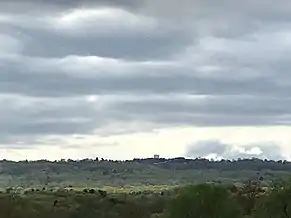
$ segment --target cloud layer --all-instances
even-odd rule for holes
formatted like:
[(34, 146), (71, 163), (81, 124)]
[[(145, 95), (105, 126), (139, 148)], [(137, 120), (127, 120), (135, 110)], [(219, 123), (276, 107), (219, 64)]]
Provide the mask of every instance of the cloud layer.
[(284, 156), (280, 146), (276, 144), (267, 142), (263, 143), (238, 146), (227, 144), (225, 144), (219, 141), (201, 141), (193, 145), (188, 146), (186, 152), (186, 156), (191, 157), (199, 157), (221, 159), (225, 159), (236, 160), (239, 158), (255, 158), (271, 160), (283, 160), (287, 158)]
[(138, 131), (150, 131), (157, 128), (184, 126), (256, 126), (291, 125), (291, 99), (289, 95), (291, 88), (291, 65), (289, 59), (291, 52), (290, 28), (291, 20), (289, 14), (291, 3), (285, 0), (275, 3), (271, 1), (248, 1), (236, 2), (224, 0), (218, 4), (208, 0), (184, 0), (182, 4), (173, 0), (111, 1), (51, 1), (39, 3), (33, 0), (0, 2), (0, 144), (13, 146), (22, 137), (28, 141), (53, 135), (65, 136), (76, 134), (111, 134)]

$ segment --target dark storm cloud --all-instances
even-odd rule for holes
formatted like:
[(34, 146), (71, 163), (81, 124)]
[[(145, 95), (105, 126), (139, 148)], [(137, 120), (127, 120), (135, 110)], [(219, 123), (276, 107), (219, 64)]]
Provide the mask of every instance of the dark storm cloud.
[(254, 158), (274, 160), (284, 160), (285, 158), (282, 151), (280, 146), (276, 144), (267, 142), (264, 143), (244, 145), (242, 146), (236, 147), (236, 145), (225, 144), (219, 141), (201, 141), (193, 145), (188, 146), (186, 152), (186, 156), (191, 157), (207, 157), (210, 155), (214, 155), (218, 158), (231, 159), (231, 160), (241, 158)]
[[(133, 131), (132, 127), (127, 129), (125, 124), (134, 123), (139, 131), (143, 131), (142, 123), (150, 123), (144, 129), (164, 126), (168, 127), (189, 125), (196, 126), (291, 125), (291, 104), (289, 96), (291, 89), (290, 59), (291, 51), (290, 13), (291, 5), (287, 0), (277, 3), (262, 0), (237, 2), (226, 0), (215, 2), (208, 0), (185, 0), (179, 3), (175, 0), (109, 1), (58, 1), (14, 0), (0, 2), (0, 94), (7, 97), (0, 98), (0, 133), (4, 143), (13, 142), (13, 136), (32, 137), (42, 135), (90, 134), (94, 132), (121, 132), (120, 128), (116, 131), (104, 127), (124, 124), (122, 132)], [(78, 12), (68, 18), (63, 16), (82, 8), (89, 11), (80, 18)], [(83, 99), (88, 95), (99, 95), (100, 99), (93, 103)], [(108, 95), (114, 95), (114, 99), (108, 100)], [(94, 8), (104, 10), (95, 13)], [(216, 144), (217, 149), (222, 147)]]

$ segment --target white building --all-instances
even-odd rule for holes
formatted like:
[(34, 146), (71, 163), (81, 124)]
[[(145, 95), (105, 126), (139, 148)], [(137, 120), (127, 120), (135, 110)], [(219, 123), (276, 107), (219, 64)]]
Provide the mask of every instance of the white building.
[(154, 159), (159, 159), (161, 157), (159, 155), (155, 154), (154, 157)]

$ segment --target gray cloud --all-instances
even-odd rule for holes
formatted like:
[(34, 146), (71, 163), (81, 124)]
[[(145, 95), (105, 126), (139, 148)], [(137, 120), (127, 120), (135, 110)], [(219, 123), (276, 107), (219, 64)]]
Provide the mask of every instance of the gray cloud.
[[(228, 0), (224, 0), (217, 3), (207, 0), (184, 0), (181, 4), (173, 0), (111, 1), (50, 1), (43, 3), (31, 0), (18, 1), (0, 2), (0, 132), (2, 143), (11, 144), (15, 143), (14, 138), (24, 138), (28, 141), (38, 136), (82, 134), (112, 134), (130, 131), (149, 131), (155, 128), (190, 125), (194, 126), (291, 125), (290, 115), (291, 67), (289, 58), (291, 53), (290, 32), (290, 2), (283, 0), (278, 3), (264, 0), (235, 2)], [(97, 95), (99, 100), (91, 102), (85, 99), (91, 95)], [(78, 9), (89, 10), (86, 15), (76, 11)], [(223, 146), (215, 144), (216, 149), (223, 150)], [(63, 17), (69, 13), (75, 13), (68, 17)], [(84, 17), (75, 18), (78, 13)], [(239, 153), (232, 156), (245, 154)]]
[(4, 93), (25, 94), (39, 96), (58, 96), (96, 94), (125, 93), (138, 93), (142, 94), (151, 93), (184, 93), (214, 95), (244, 94), (261, 96), (286, 97), (291, 90), (291, 86), (288, 82), (289, 76), (285, 72), (269, 75), (269, 77), (264, 75), (253, 75), (252, 72), (245, 71), (246, 75), (235, 76), (229, 71), (224, 71), (221, 73), (206, 76), (197, 69), (192, 70), (186, 67), (168, 63), (163, 64), (144, 62), (139, 63), (131, 62), (100, 61), (100, 65), (98, 59), (88, 59), (82, 60), (77, 58), (71, 57), (59, 60), (55, 59), (47, 61), (43, 59), (27, 59), (23, 57), (19, 57), (0, 60), (3, 71), (0, 77), (0, 91)]
[[(61, 6), (53, 5), (57, 12), (46, 15), (44, 9), (44, 15), (36, 19), (34, 13), (25, 15), (6, 12), (0, 20), (0, 24), (7, 34), (13, 35), (24, 40), (25, 45), (23, 49), (22, 54), (30, 56), (51, 57), (61, 57), (73, 54), (82, 56), (92, 55), (116, 58), (144, 60), (162, 58), (166, 58), (177, 52), (182, 50), (193, 42), (193, 36), (188, 34), (180, 34), (181, 31), (187, 31), (184, 26), (177, 26), (165, 20), (159, 20), (153, 17), (147, 17), (135, 11), (130, 11), (120, 8), (107, 8), (111, 5), (110, 3), (102, 8), (105, 18), (99, 18), (101, 15), (88, 11), (88, 13), (92, 13), (93, 18), (84, 17), (84, 21), (73, 17), (62, 17), (64, 12), (79, 14), (72, 9), (78, 9), (67, 5), (67, 9), (60, 10)], [(49, 10), (51, 5), (43, 4), (42, 8)], [(73, 19), (71, 22), (67, 19)], [(107, 15), (110, 13), (114, 15)]]
[[(50, 34), (39, 35), (31, 40), (27, 45), (27, 49), (24, 50), (24, 55), (48, 57), (62, 57), (70, 54), (85, 55), (94, 55), (107, 57), (142, 60), (148, 60), (156, 58), (165, 58), (174, 52), (181, 50), (186, 46), (190, 44), (191, 40), (181, 36), (180, 40), (172, 36), (176, 34), (174, 31), (168, 35), (155, 37), (147, 36), (137, 36), (133, 35), (129, 36), (103, 36), (75, 38), (62, 37)], [(42, 42), (44, 41), (48, 42), (44, 45)]]
[[(94, 101), (90, 100), (90, 96), (86, 97), (45, 98), (23, 97), (13, 95), (9, 96), (3, 95), (0, 99), (0, 114), (5, 115), (0, 117), (0, 144), (4, 143), (20, 141), (29, 141), (29, 137), (37, 136), (38, 138), (51, 135), (57, 135), (90, 134), (97, 133), (101, 135), (118, 134), (129, 132), (150, 131), (161, 124), (154, 125), (151, 120), (147, 121), (144, 116), (137, 120), (125, 111), (117, 111), (115, 105), (124, 101), (117, 96), (101, 96)], [(137, 121), (141, 126), (134, 125)], [(127, 126), (122, 125), (126, 122)]]
[(207, 157), (210, 155), (214, 155), (218, 158), (230, 159), (231, 160), (241, 158), (255, 158), (273, 160), (283, 160), (287, 158), (284, 156), (280, 146), (276, 144), (268, 142), (264, 142), (256, 144), (253, 144), (236, 147), (235, 145), (225, 144), (219, 141), (201, 141), (193, 145), (189, 145), (186, 151), (186, 156), (191, 157)]
[(33, 137), (41, 137), (49, 135), (53, 135), (92, 134), (96, 133), (101, 135), (120, 134), (131, 132), (148, 131), (163, 127), (188, 125), (193, 126), (233, 126), (284, 125), (289, 125), (291, 122), (291, 115), (289, 111), (290, 99), (286, 100), (276, 99), (260, 99), (248, 96), (225, 96), (215, 97), (211, 96), (175, 95), (154, 95), (134, 96), (130, 95), (102, 95), (94, 97), (90, 96), (84, 97), (21, 97), (18, 95), (5, 95), (0, 98), (0, 113), (4, 116), (0, 116), (0, 144), (15, 141), (24, 141), (29, 140), (28, 136)]

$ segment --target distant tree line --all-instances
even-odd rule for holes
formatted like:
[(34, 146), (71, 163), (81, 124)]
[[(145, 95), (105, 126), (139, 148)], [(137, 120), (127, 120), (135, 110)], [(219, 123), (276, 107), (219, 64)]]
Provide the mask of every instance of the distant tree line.
[(5, 160), (0, 161), (1, 171), (0, 169), (0, 174), (10, 174), (17, 175), (26, 174), (36, 170), (46, 170), (46, 172), (61, 173), (71, 171), (75, 172), (82, 171), (87, 171), (104, 170), (105, 174), (108, 169), (108, 173), (116, 171), (132, 172), (135, 169), (145, 169), (151, 165), (157, 168), (175, 170), (186, 170), (190, 169), (197, 170), (207, 170), (211, 169), (223, 171), (251, 170), (254, 171), (268, 170), (275, 171), (291, 171), (291, 162), (284, 160), (277, 161), (271, 160), (263, 160), (254, 158), (250, 159), (224, 160), (214, 161), (202, 158), (190, 159), (180, 157), (169, 159), (161, 158), (157, 159), (153, 158), (137, 159), (123, 161), (99, 159), (68, 160), (52, 161), (45, 160), (31, 161), (21, 161), (17, 162)]

